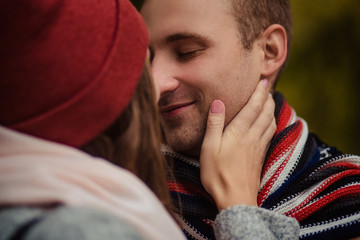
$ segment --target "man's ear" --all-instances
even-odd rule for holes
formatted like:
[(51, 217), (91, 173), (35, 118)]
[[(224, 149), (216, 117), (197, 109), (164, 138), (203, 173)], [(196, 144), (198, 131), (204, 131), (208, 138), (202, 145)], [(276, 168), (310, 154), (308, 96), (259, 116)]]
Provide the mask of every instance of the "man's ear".
[(270, 79), (275, 78), (278, 71), (284, 63), (286, 59), (287, 55), (287, 35), (285, 29), (281, 25), (277, 24), (273, 24), (267, 28), (264, 32), (262, 36), (262, 47), (264, 54), (264, 59), (263, 61), (261, 75), (266, 78)]

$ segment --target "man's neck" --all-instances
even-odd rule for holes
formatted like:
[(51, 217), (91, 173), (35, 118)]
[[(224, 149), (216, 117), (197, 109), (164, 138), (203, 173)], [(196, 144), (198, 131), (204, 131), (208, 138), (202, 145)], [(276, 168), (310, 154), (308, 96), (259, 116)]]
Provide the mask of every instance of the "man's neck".
[(194, 147), (193, 149), (189, 149), (184, 151), (180, 151), (176, 150), (177, 149), (172, 147), (174, 146), (171, 146), (174, 150), (183, 155), (187, 157), (198, 159), (200, 158), (201, 148), (202, 147)]

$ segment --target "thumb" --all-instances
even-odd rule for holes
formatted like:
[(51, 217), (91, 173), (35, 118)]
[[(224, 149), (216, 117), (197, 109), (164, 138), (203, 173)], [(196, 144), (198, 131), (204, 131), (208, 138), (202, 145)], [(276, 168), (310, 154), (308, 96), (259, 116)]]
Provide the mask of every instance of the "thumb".
[(223, 102), (219, 100), (214, 100), (211, 105), (210, 110), (208, 115), (206, 131), (202, 147), (203, 150), (215, 150), (216, 152), (220, 149), (224, 127), (225, 115), (225, 106)]

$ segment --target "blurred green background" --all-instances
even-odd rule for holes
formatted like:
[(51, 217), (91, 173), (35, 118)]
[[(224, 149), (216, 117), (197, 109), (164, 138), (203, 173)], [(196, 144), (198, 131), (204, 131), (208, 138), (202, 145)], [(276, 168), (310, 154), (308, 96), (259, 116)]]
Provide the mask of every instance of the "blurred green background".
[[(319, 0), (315, 1), (305, 0), (291, 0), (294, 26), (292, 49), (288, 66), (278, 84), (277, 90), (281, 91), (288, 101), (294, 108), (299, 116), (305, 119), (308, 123), (310, 131), (314, 132), (324, 141), (330, 145), (335, 146), (341, 151), (360, 155), (360, 90), (360, 0)], [(139, 8), (142, 0), (133, 0), (134, 5)]]
[(288, 66), (281, 78), (277, 89), (282, 92), (289, 102), (295, 109), (298, 115), (305, 119), (308, 123), (310, 130), (314, 132), (323, 140), (330, 145), (335, 145), (338, 149), (348, 153), (360, 154), (360, 90), (360, 0), (339, 0), (291, 1), (292, 7), (294, 28), (293, 35), (293, 42)]

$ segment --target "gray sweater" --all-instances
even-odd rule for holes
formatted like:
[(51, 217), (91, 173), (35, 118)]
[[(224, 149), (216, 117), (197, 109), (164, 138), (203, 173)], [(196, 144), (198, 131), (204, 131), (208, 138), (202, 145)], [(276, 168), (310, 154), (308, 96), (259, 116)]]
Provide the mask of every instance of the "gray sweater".
[[(38, 208), (18, 207), (4, 209), (0, 211), (0, 240), (11, 240), (15, 239), (34, 240), (48, 239), (55, 240), (97, 240), (128, 239), (132, 240), (147, 239), (146, 236), (142, 236), (135, 228), (126, 222), (110, 214), (94, 209), (79, 207), (70, 207), (63, 206), (47, 210)], [(222, 211), (217, 217), (214, 224), (215, 232), (217, 239), (225, 240), (230, 239), (298, 239), (299, 230), (299, 226), (296, 220), (284, 216), (264, 209), (246, 206), (235, 206)]]
[(216, 239), (227, 240), (243, 239), (254, 240), (273, 240), (277, 239), (286, 240), (293, 240), (299, 238), (299, 223), (294, 219), (283, 215), (263, 208), (239, 205), (239, 206), (230, 207), (218, 214), (215, 220), (214, 229)]

